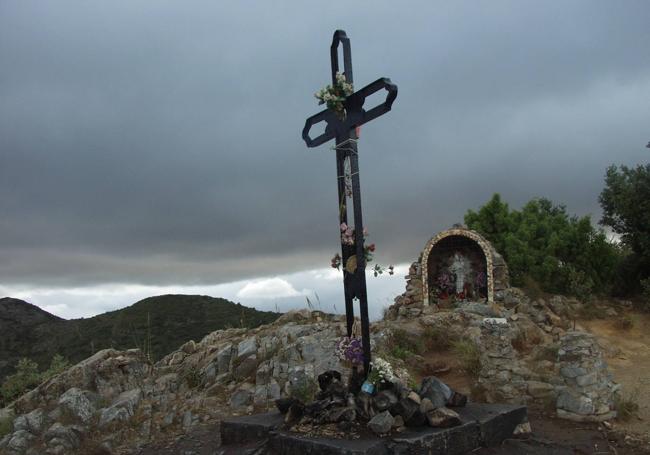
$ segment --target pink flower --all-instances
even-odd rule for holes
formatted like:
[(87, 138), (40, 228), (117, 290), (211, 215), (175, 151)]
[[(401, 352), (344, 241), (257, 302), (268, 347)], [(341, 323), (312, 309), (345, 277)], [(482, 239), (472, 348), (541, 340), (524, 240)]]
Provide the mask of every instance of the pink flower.
[(345, 231), (345, 235), (351, 237), (354, 235), (354, 230), (352, 228), (348, 227), (347, 228)]
[(341, 231), (341, 232), (345, 232), (348, 228), (346, 223), (341, 223), (340, 227)]
[(363, 232), (364, 237), (367, 236), (368, 236), (368, 232), (367, 228), (364, 227)]

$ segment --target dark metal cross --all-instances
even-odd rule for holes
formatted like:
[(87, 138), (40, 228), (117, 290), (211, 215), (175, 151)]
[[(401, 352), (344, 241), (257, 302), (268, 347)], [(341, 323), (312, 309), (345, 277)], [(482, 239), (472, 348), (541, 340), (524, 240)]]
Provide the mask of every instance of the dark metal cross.
[[(339, 224), (348, 224), (348, 205), (349, 191), (346, 192), (346, 159), (349, 164), (349, 177), (351, 177), (351, 197), (353, 208), (354, 244), (350, 245), (341, 242), (347, 329), (348, 336), (351, 336), (354, 322), (354, 299), (359, 300), (362, 338), (364, 353), (364, 376), (369, 373), (371, 360), (369, 322), (365, 270), (365, 258), (359, 174), (357, 141), (358, 137), (356, 128), (390, 111), (399, 89), (388, 78), (381, 78), (347, 97), (344, 103), (345, 114), (342, 118), (329, 108), (308, 118), (303, 129), (302, 136), (308, 147), (316, 147), (334, 138), (336, 139), (336, 163), (338, 182), (339, 216)], [(339, 45), (343, 44), (343, 73), (348, 83), (353, 84), (353, 78), (350, 41), (343, 30), (337, 30), (334, 34), (330, 51), (331, 59), (332, 85), (336, 84), (336, 75), (339, 71), (338, 50)], [(368, 110), (363, 108), (366, 98), (384, 88), (388, 92), (383, 103)], [(325, 132), (312, 139), (309, 134), (312, 126), (326, 121)], [(349, 258), (356, 256), (356, 270), (346, 270)]]

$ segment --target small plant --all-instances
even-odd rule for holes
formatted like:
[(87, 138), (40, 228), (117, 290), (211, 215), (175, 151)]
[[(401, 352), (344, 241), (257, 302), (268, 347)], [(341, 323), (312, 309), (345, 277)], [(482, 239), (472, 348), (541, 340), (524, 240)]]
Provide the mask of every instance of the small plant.
[(455, 354), (460, 362), (461, 368), (474, 377), (478, 376), (481, 368), (480, 355), (480, 351), (476, 343), (468, 339), (464, 338), (454, 341), (452, 344), (452, 350)]
[(13, 431), (13, 418), (11, 417), (7, 417), (0, 419), (0, 439)]
[(455, 336), (439, 327), (433, 327), (429, 326), (424, 330), (422, 338), (427, 351), (443, 351), (450, 348)]
[(639, 410), (639, 406), (636, 400), (634, 400), (632, 396), (624, 396), (621, 394), (616, 394), (614, 400), (614, 405), (617, 412), (617, 418), (623, 421), (627, 421), (636, 416)]
[(314, 398), (317, 391), (317, 387), (316, 383), (312, 380), (305, 380), (300, 385), (291, 387), (291, 396), (299, 400), (303, 403), (310, 403)]
[(390, 354), (394, 357), (401, 360), (405, 360), (409, 357), (413, 354), (409, 351), (399, 346), (395, 346), (390, 350)]
[(45, 381), (61, 373), (66, 370), (70, 367), (70, 363), (66, 358), (59, 354), (55, 354), (52, 358), (50, 365), (48, 369), (42, 373), (42, 380)]
[(425, 350), (425, 344), (422, 338), (418, 336), (401, 329), (392, 329), (388, 338), (388, 345), (391, 352), (397, 349), (411, 353), (418, 354), (422, 354)]
[(188, 371), (184, 374), (183, 379), (187, 384), (190, 389), (193, 389), (199, 386), (201, 382), (201, 376), (199, 371), (196, 367), (192, 367), (187, 370)]
[(5, 402), (7, 403), (12, 401), (40, 384), (41, 380), (41, 376), (38, 371), (38, 366), (34, 361), (24, 358), (19, 361), (14, 374), (9, 376), (1, 386), (0, 391)]

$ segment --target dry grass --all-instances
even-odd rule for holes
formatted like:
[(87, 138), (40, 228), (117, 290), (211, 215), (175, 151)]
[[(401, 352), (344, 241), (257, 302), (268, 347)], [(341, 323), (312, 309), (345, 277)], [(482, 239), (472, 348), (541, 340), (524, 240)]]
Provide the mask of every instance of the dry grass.
[(481, 367), (479, 347), (472, 341), (468, 339), (461, 339), (453, 341), (451, 348), (454, 353), (457, 357), (460, 365), (463, 370), (473, 377), (478, 377)]

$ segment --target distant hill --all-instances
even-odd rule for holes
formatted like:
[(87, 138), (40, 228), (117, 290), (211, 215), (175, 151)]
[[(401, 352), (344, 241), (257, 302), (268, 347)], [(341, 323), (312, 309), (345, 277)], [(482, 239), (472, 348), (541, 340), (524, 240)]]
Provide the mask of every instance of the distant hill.
[(77, 362), (104, 348), (113, 347), (117, 349), (140, 348), (149, 348), (155, 361), (191, 339), (196, 340), (215, 330), (231, 327), (244, 327), (251, 328), (275, 321), (279, 313), (258, 311), (224, 299), (197, 295), (163, 295), (144, 299), (128, 307), (89, 318), (66, 320), (57, 317), (27, 302), (11, 298), (0, 298), (0, 381), (13, 372), (18, 359), (26, 357), (36, 361), (43, 370), (48, 367), (52, 355), (59, 353), (73, 362)]

